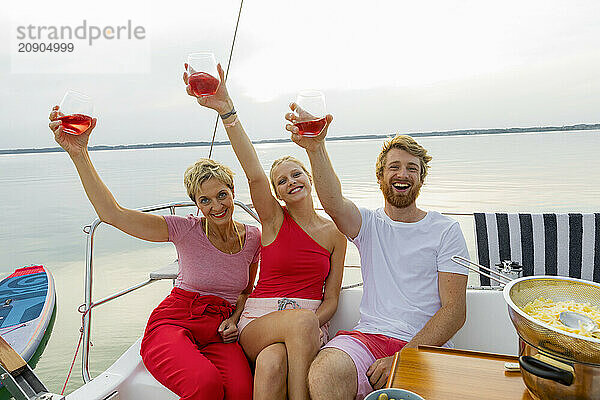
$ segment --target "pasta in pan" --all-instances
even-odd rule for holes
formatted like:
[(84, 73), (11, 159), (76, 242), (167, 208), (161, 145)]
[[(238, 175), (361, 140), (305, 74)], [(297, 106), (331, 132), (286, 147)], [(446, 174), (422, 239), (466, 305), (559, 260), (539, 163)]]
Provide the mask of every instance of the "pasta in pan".
[(583, 336), (592, 337), (590, 333), (581, 326), (577, 329), (570, 328), (561, 323), (559, 319), (559, 314), (564, 311), (573, 311), (587, 316), (600, 325), (600, 309), (587, 303), (578, 303), (574, 301), (561, 301), (555, 302), (549, 299), (543, 298), (538, 298), (526, 304), (522, 309), (527, 314), (538, 320), (546, 323), (558, 329)]

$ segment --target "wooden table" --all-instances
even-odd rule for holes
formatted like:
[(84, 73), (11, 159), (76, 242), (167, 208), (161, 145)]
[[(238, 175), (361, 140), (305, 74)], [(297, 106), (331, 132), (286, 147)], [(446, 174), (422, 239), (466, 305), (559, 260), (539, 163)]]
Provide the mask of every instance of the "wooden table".
[(448, 349), (421, 345), (418, 349), (405, 349), (400, 357), (396, 354), (387, 386), (409, 390), (421, 395), (425, 400), (452, 400), (456, 399), (467, 400), (471, 399), (476, 400), (484, 399), (489, 400), (532, 400), (521, 377), (520, 372), (509, 372), (505, 370), (504, 362), (518, 362), (518, 357), (463, 350)]

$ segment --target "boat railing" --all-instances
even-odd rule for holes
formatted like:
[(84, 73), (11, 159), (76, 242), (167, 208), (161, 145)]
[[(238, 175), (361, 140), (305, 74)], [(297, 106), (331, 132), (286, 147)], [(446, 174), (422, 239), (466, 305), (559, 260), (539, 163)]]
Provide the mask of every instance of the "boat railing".
[[(92, 380), (89, 367), (91, 336), (92, 312), (94, 308), (132, 292), (153, 283), (163, 279), (175, 279), (177, 274), (177, 263), (175, 262), (157, 271), (152, 272), (147, 280), (141, 282), (96, 301), (92, 301), (93, 283), (93, 270), (94, 236), (97, 228), (104, 222), (97, 217), (91, 224), (84, 227), (84, 231), (87, 235), (86, 252), (85, 283), (85, 293), (84, 303), (79, 307), (79, 311), (83, 314), (82, 321), (83, 336), (82, 341), (82, 377), (85, 383), (87, 383)], [(197, 205), (190, 201), (183, 201), (179, 202), (173, 202), (139, 208), (138, 210), (144, 212), (157, 212), (167, 210), (174, 216), (177, 208), (190, 207), (194, 207)], [(258, 216), (254, 210), (252, 205), (235, 200), (235, 205), (242, 209), (258, 222), (260, 223)], [(446, 212), (445, 215), (460, 216), (473, 216), (473, 213), (466, 213)], [(361, 286), (362, 282), (345, 286), (341, 289), (349, 289)], [(320, 207), (316, 209), (323, 211)]]
[[(92, 301), (93, 283), (93, 271), (94, 237), (96, 229), (104, 222), (97, 217), (91, 224), (84, 227), (84, 231), (87, 235), (86, 252), (85, 283), (85, 293), (84, 303), (79, 307), (79, 311), (83, 314), (82, 363), (82, 376), (85, 384), (92, 380), (89, 369), (89, 363), (91, 335), (92, 312), (94, 308), (162, 279), (175, 279), (176, 274), (168, 270), (160, 270), (150, 274), (149, 279), (117, 292), (99, 300)], [(176, 208), (187, 207), (194, 207), (197, 205), (190, 201), (184, 201), (182, 202), (174, 202), (140, 208), (138, 210), (144, 212), (157, 212), (165, 210), (169, 210), (170, 214), (175, 215)], [(235, 200), (234, 204), (243, 210), (260, 223), (258, 216), (251, 206), (247, 205), (241, 201)], [(173, 265), (170, 265), (174, 271), (176, 271)]]

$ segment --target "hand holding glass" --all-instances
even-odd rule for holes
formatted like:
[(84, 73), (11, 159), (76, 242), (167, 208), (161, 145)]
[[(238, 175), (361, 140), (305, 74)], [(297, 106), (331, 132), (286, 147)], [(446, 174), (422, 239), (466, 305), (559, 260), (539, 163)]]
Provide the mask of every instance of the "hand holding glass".
[(80, 135), (90, 127), (92, 122), (94, 108), (93, 103), (90, 97), (82, 93), (71, 90), (67, 90), (59, 106), (60, 117), (57, 119), (61, 121), (63, 132), (74, 135)]
[(188, 55), (187, 70), (189, 78), (188, 77), (188, 82), (195, 96), (201, 97), (215, 94), (220, 83), (215, 57), (212, 53), (204, 52), (197, 53), (192, 53)]
[(299, 130), (299, 134), (308, 137), (313, 137), (318, 136), (326, 125), (326, 111), (324, 95), (322, 92), (314, 90), (304, 90), (299, 92), (295, 102), (297, 106), (296, 110), (298, 117), (294, 124)]

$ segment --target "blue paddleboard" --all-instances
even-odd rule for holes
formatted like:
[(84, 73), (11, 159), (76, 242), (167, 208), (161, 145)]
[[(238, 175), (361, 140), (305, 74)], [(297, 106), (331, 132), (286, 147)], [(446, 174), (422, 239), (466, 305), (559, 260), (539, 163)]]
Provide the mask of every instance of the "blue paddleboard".
[(51, 332), (56, 301), (56, 296), (53, 278), (50, 272), (43, 265), (32, 265), (17, 269), (9, 276), (0, 281), (0, 334), (25, 361), (31, 364), (36, 362), (39, 357), (38, 347), (42, 350), (48, 339), (45, 335), (46, 331)]

